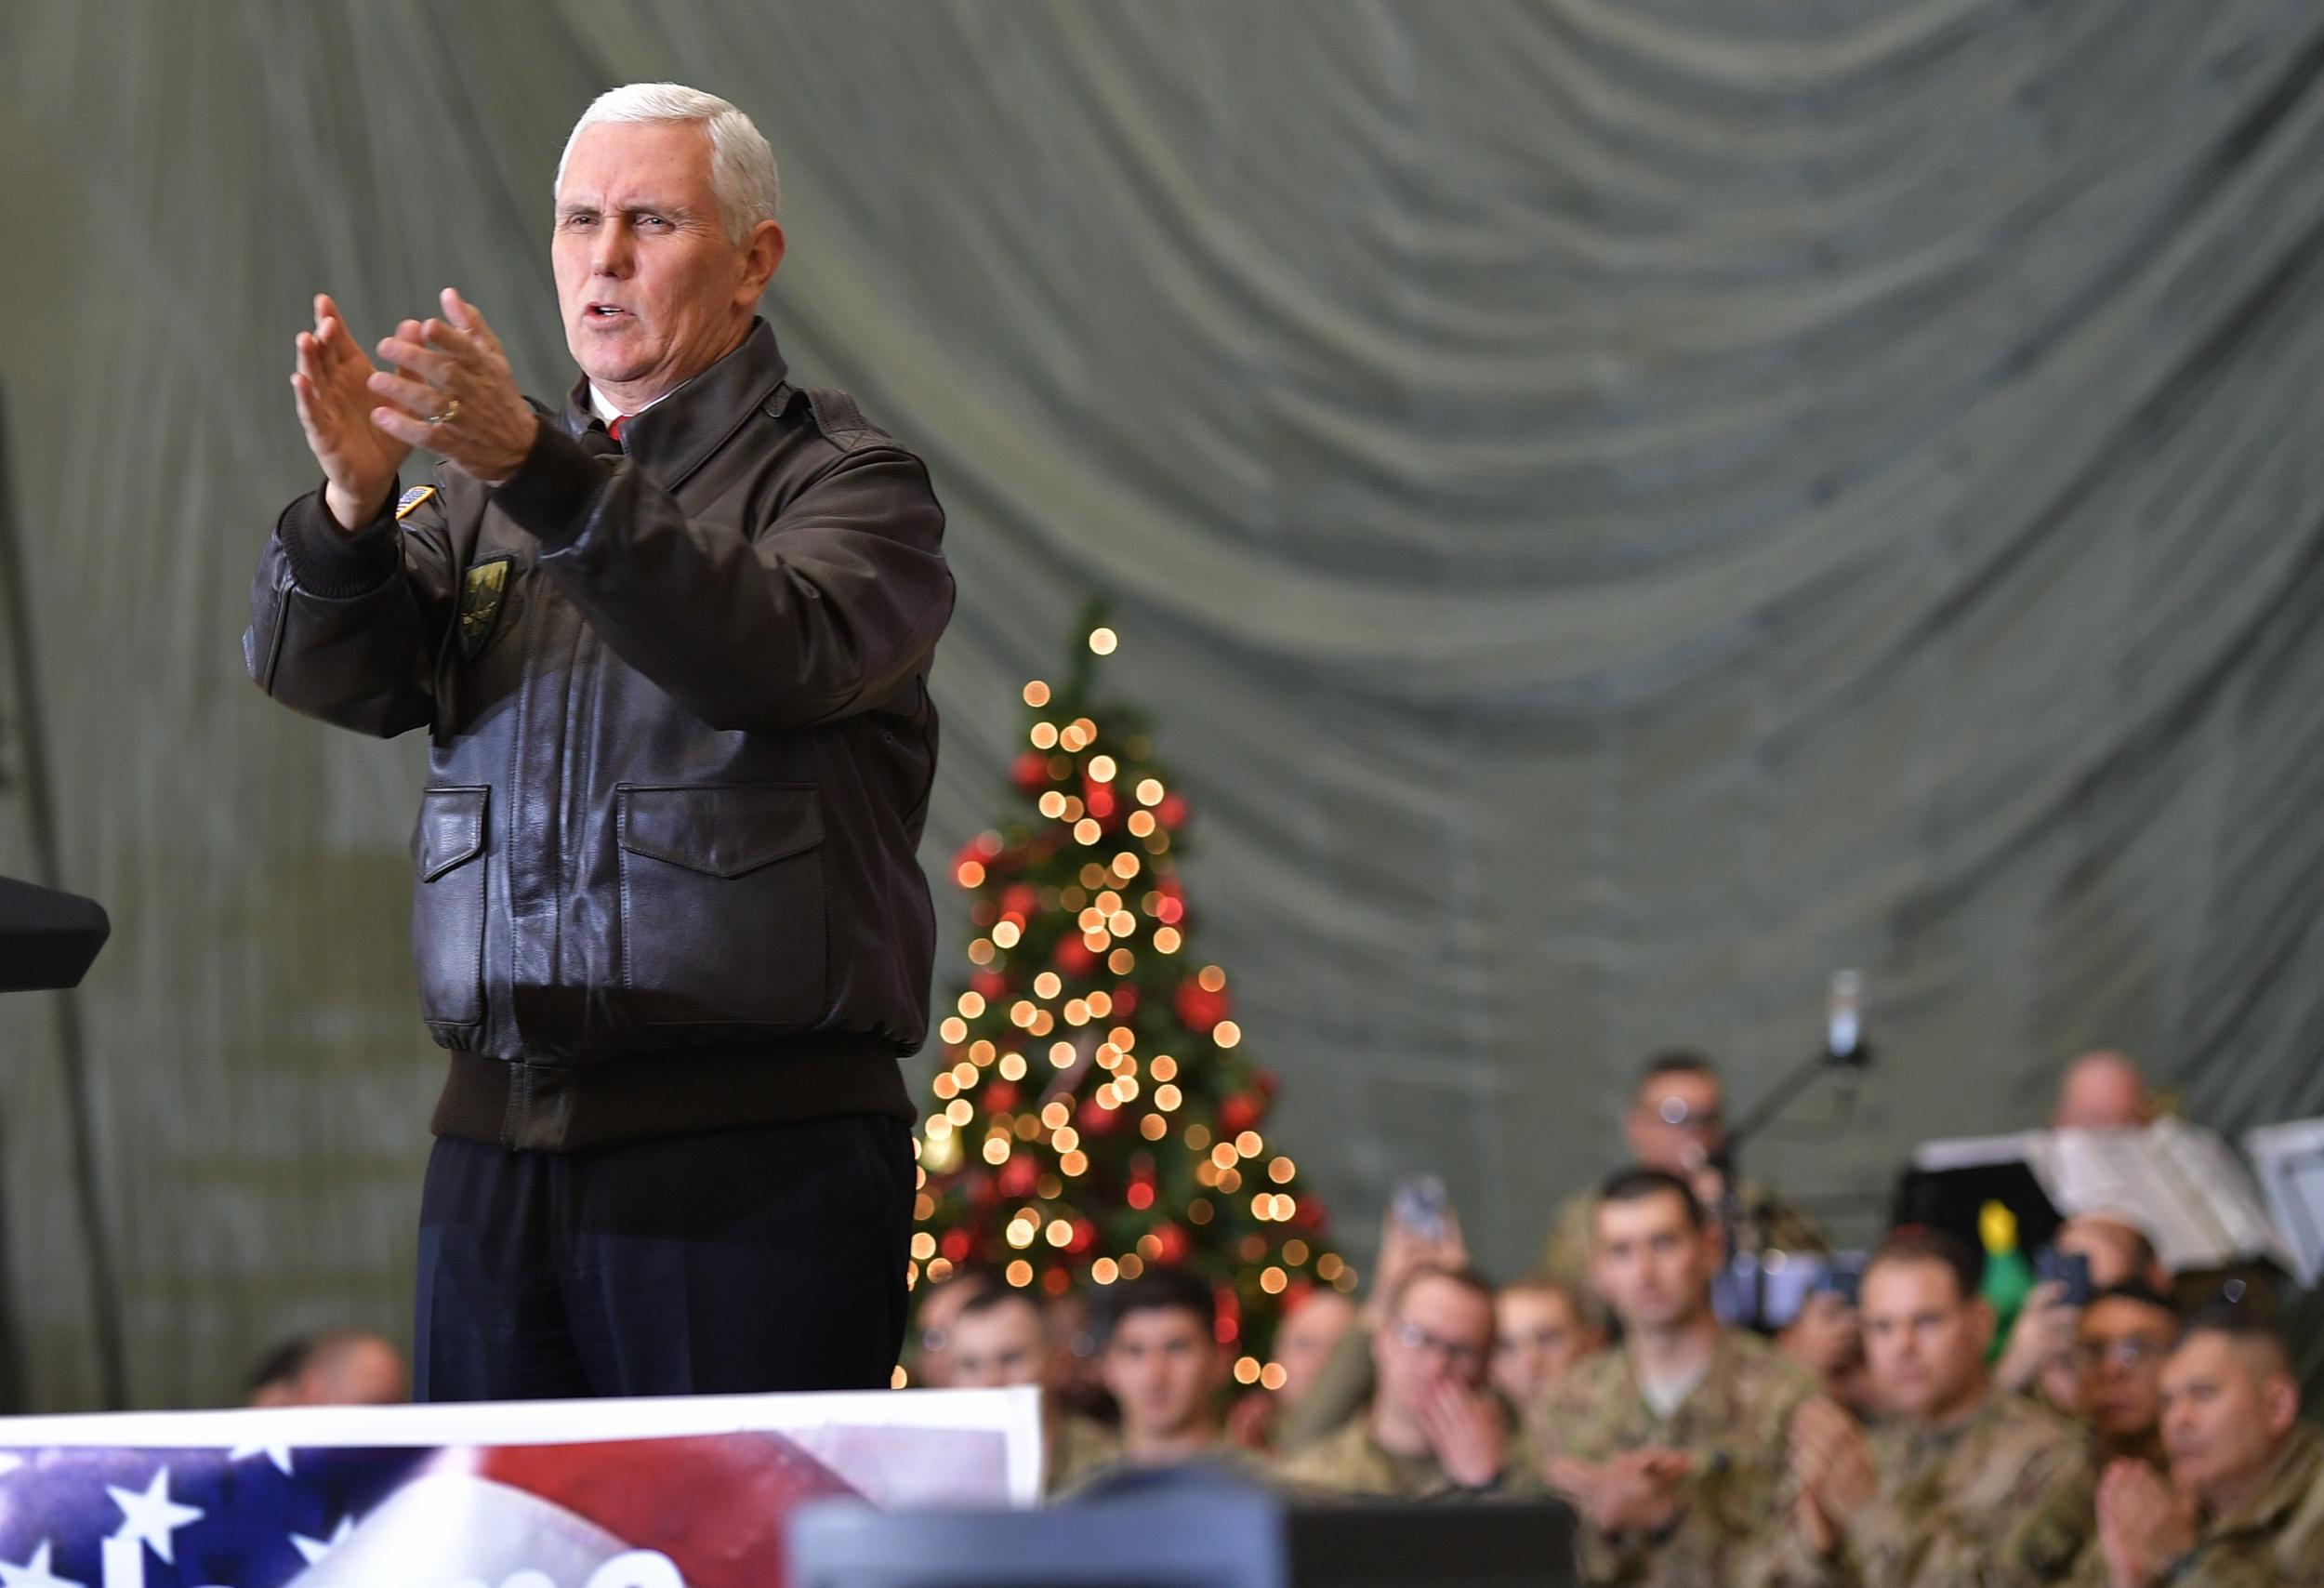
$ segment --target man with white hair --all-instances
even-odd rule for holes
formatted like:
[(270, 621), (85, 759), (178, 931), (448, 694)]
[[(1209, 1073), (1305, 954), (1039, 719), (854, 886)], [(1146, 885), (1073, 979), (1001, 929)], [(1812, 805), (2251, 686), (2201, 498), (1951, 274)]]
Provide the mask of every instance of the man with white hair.
[[(721, 99), (671, 85), (633, 85), (601, 96), (572, 132), (557, 174), (551, 257), (567, 344), (582, 374), (560, 412), (526, 401), (483, 314), (449, 288), (439, 317), (404, 321), (367, 356), (327, 296), (296, 342), (295, 404), (324, 483), (284, 512), (260, 558), (244, 659), (268, 695), (322, 720), (382, 737), (428, 729), (430, 759), (416, 832), (413, 941), (424, 1020), (450, 1056), (421, 1212), (415, 1392), (432, 1400), (867, 1387), (888, 1383), (905, 1325), (913, 1110), (896, 1060), (920, 1044), (928, 1018), (933, 912), (916, 856), (937, 748), (927, 675), (954, 597), (926, 469), (842, 394), (795, 386), (757, 303), (785, 255), (773, 156), (749, 119)], [(416, 446), (443, 459), (426, 483), (403, 489), (398, 474)]]

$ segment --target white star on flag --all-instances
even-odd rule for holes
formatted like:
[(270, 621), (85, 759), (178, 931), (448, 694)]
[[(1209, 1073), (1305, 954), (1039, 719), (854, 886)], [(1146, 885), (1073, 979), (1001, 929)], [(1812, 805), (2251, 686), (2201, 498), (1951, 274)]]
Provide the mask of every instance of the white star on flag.
[(254, 1455), (264, 1454), (284, 1476), (292, 1474), (292, 1459), (290, 1447), (275, 1444), (244, 1444), (231, 1447), (227, 1457), (230, 1462), (238, 1462)]
[(21, 1567), (0, 1562), (0, 1588), (83, 1588), (83, 1584), (53, 1575), (50, 1567), (52, 1542), (45, 1539), (27, 1561)]
[(125, 1520), (113, 1538), (142, 1541), (165, 1563), (174, 1565), (172, 1537), (174, 1530), (200, 1519), (205, 1513), (201, 1509), (174, 1502), (168, 1497), (169, 1470), (165, 1467), (157, 1472), (147, 1490), (141, 1493), (109, 1485), (108, 1491), (124, 1514)]
[(317, 1540), (297, 1534), (290, 1535), (290, 1542), (310, 1566), (318, 1562), (331, 1550), (345, 1541), (353, 1529), (353, 1518), (344, 1515), (328, 1540)]

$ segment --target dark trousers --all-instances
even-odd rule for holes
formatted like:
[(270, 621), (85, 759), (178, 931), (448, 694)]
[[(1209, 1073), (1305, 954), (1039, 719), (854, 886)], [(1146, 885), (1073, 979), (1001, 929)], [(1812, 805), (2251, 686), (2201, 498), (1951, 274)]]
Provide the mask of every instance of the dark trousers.
[(914, 1171), (907, 1124), (891, 1118), (857, 1116), (687, 1135), (567, 1154), (517, 1152), (450, 1138), (437, 1140), (427, 1170), (420, 1224), (414, 1383), (416, 1398), (432, 1402), (887, 1387), (903, 1340)]

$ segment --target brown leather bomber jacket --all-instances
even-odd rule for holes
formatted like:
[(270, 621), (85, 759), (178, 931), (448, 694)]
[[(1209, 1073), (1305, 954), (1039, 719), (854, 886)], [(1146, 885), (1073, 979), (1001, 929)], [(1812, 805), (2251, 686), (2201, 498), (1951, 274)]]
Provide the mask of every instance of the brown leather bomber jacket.
[(737, 351), (629, 422), (621, 452), (588, 414), (586, 383), (550, 417), (517, 475), (495, 490), (449, 467), (352, 536), (338, 533), (315, 492), (287, 508), (259, 559), (244, 655), (251, 677), (273, 698), (325, 721), (384, 737), (427, 727), (430, 759), (414, 838), (413, 946), (424, 1020), (453, 1062), (432, 1124), (437, 1133), (542, 1151), (845, 1113), (913, 1114), (895, 1063), (925, 1036), (934, 934), (929, 889), (915, 856), (937, 757), (937, 719), (926, 687), (933, 650), (954, 605), (938, 506), (922, 462), (866, 421), (847, 396), (793, 387), (771, 329), (761, 321)]

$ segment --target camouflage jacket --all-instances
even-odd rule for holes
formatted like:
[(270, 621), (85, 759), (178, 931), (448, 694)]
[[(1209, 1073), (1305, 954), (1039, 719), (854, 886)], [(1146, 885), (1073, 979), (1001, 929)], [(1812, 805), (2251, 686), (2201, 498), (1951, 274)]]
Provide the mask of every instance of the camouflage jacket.
[(1119, 1454), (1118, 1438), (1105, 1425), (1077, 1413), (1061, 1410), (1053, 1413), (1045, 1423), (1046, 1464), (1044, 1492), (1052, 1498), (1077, 1485), (1086, 1476), (1116, 1460)]
[(1874, 1429), (1868, 1439), (1879, 1485), (1873, 1498), (1846, 1522), (1836, 1557), (1814, 1555), (1794, 1525), (1787, 1526), (1743, 1580), (1754, 1588), (2012, 1588), (2060, 1581), (2068, 1573), (2094, 1528), (2094, 1476), (2086, 1436), (2073, 1425), (2024, 1397), (1994, 1390), (1969, 1418), (1946, 1429), (1931, 1430), (1898, 1420)]
[(1386, 1450), (1372, 1437), (1369, 1415), (1355, 1418), (1327, 1436), (1274, 1462), (1272, 1476), (1287, 1488), (1324, 1494), (1426, 1500), (1538, 1492), (1538, 1463), (1521, 1436), (1512, 1436), (1499, 1479), (1486, 1489), (1469, 1489), (1452, 1479), (1433, 1454), (1406, 1457)]
[[(2324, 1439), (2310, 1425), (2297, 1425), (2272, 1472), (2251, 1502), (2225, 1516), (2206, 1517), (2195, 1546), (2165, 1570), (2162, 1581), (2176, 1588), (2310, 1588), (2324, 1583)], [(2072, 1579), (2075, 1588), (2109, 1588), (2110, 1581), (2103, 1555), (2094, 1539), (2085, 1549)]]
[(1657, 1416), (1637, 1391), (1629, 1347), (1618, 1347), (1578, 1363), (1553, 1384), (1528, 1423), (1533, 1444), (1544, 1461), (1562, 1455), (1598, 1464), (1624, 1452), (1655, 1446), (1682, 1450), (1695, 1458), (1683, 1511), (1675, 1528), (1662, 1538), (1617, 1538), (1582, 1527), (1582, 1559), (1586, 1579), (1601, 1584), (1724, 1584), (1753, 1544), (1779, 1524), (1788, 1469), (1788, 1429), (1792, 1413), (1819, 1388), (1810, 1372), (1754, 1336), (1723, 1329), (1707, 1375), (1667, 1418)]

